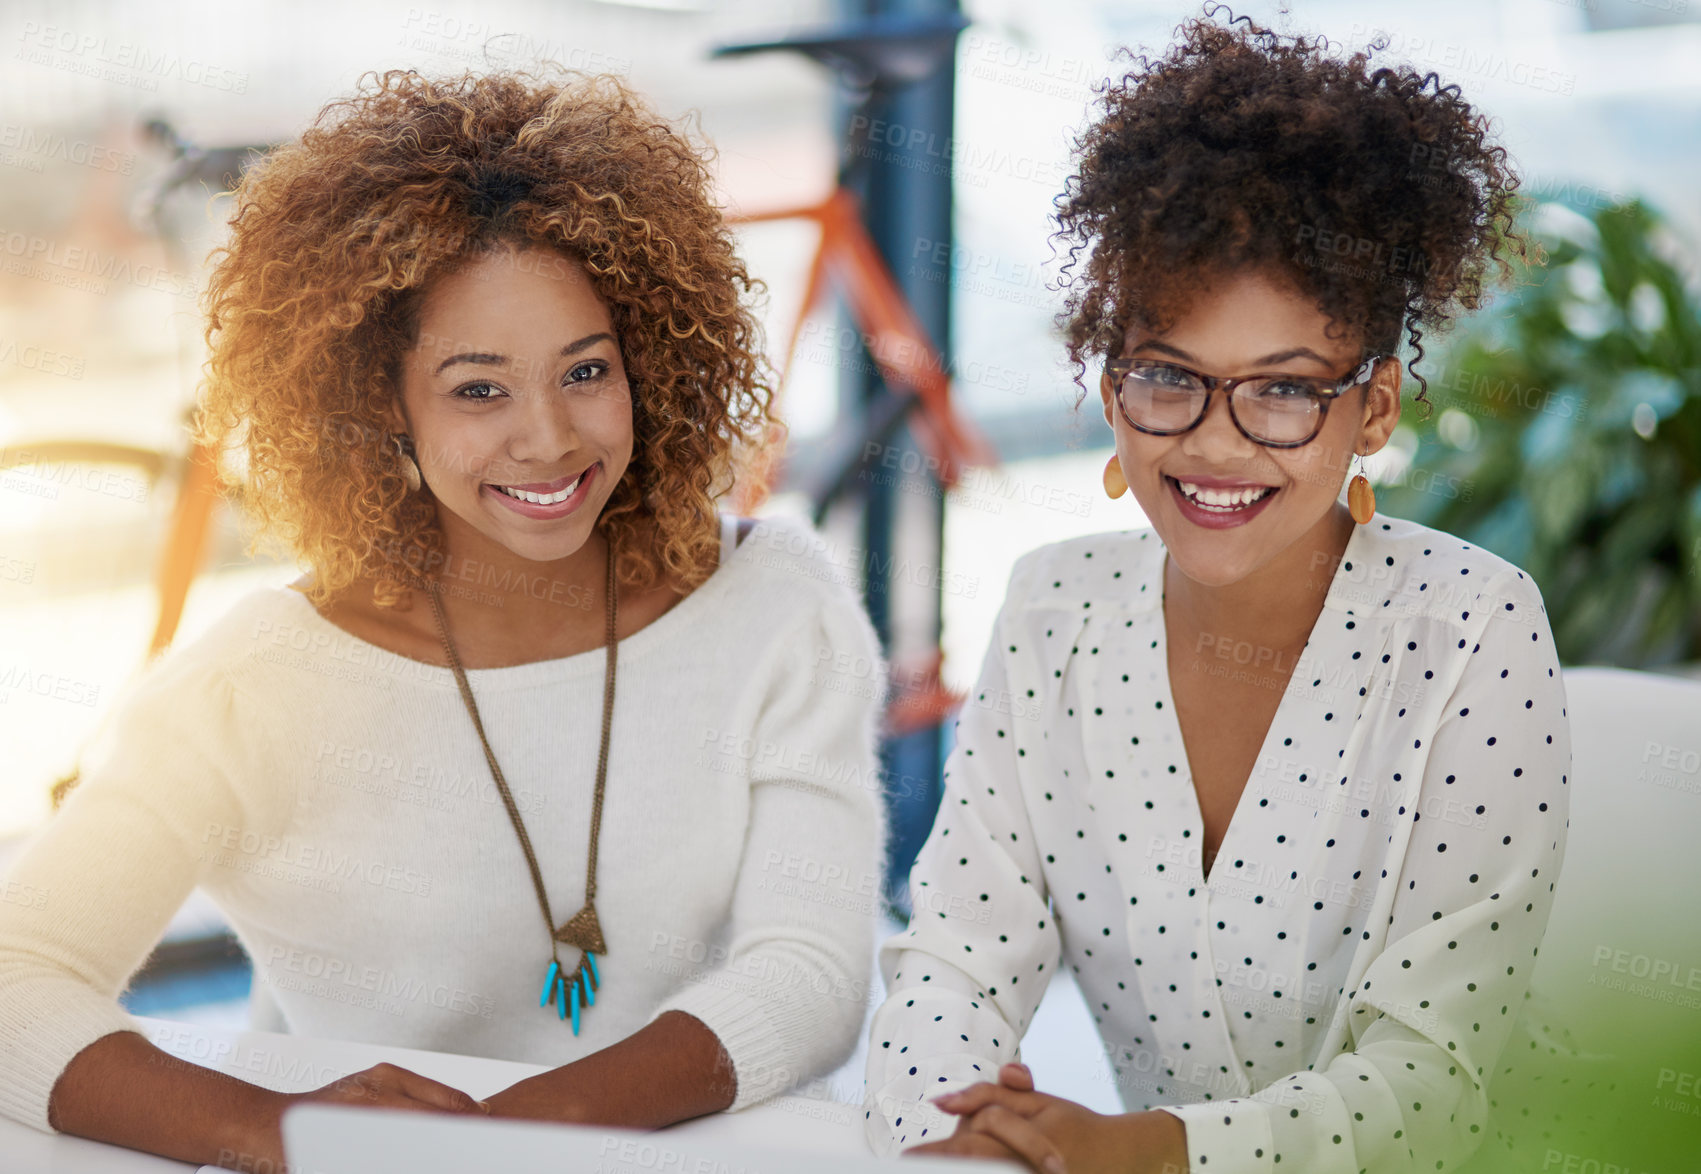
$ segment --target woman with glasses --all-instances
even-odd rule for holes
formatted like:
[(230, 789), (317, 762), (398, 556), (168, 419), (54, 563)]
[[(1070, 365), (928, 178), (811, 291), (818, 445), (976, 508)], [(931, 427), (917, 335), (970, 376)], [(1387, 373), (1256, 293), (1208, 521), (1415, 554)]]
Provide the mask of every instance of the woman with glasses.
[[(1163, 58), (1142, 58), (1105, 92), (1059, 214), (1075, 267), (1064, 325), (1079, 370), (1095, 368), (1116, 451), (1104, 474), (1110, 497), (1130, 490), (1150, 526), (1048, 544), (1017, 561), (978, 681), (960, 715), (936, 825), (911, 874), (917, 915), (880, 953), (889, 996), (871, 1023), (866, 1129), (874, 1148), (1013, 1157), (1041, 1170), (1340, 1172), (1455, 1168), (1481, 1141), (1491, 1081), (1543, 933), (1565, 844), (1569, 742), (1557, 659), (1538, 589), (1517, 567), (1444, 533), (1375, 513), (1364, 483), (1339, 500), (1353, 461), (1382, 448), (1401, 414), (1401, 331), (1421, 358), (1420, 334), (1481, 303), (1488, 271), (1525, 245), (1512, 226), (1514, 177), (1456, 88), (1238, 21), (1193, 20)], [(1048, 982), (1067, 966), (1097, 1023), (1126, 1113), (1103, 1115), (1037, 1089), (1018, 1052)]]

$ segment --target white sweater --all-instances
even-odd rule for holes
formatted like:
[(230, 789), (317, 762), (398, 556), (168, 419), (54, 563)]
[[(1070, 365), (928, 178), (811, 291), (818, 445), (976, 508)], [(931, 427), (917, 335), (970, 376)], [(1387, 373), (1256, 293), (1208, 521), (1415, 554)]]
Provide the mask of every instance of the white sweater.
[[(82, 783), (12, 867), (2, 890), (41, 898), (0, 902), (0, 1113), (46, 1131), (50, 1089), (69, 1060), (100, 1036), (137, 1027), (115, 1000), (191, 889), (201, 885), (225, 913), (293, 1033), (560, 1065), (616, 1043), (670, 1008), (692, 1013), (715, 1032), (736, 1066), (736, 1110), (842, 1063), (863, 1020), (879, 901), (882, 833), (875, 727), (886, 672), (873, 631), (842, 570), (804, 523), (764, 520), (704, 584), (620, 645), (596, 902), (607, 945), (600, 990), (577, 1035), (539, 1002), (549, 941), (523, 856), (450, 671), (386, 652), (331, 624), (292, 588), (254, 591), (198, 640), (170, 651), (123, 701), (108, 732), (85, 758)], [(467, 673), (495, 754), (523, 814), (558, 924), (581, 907), (605, 673), (602, 648), (569, 657)]]

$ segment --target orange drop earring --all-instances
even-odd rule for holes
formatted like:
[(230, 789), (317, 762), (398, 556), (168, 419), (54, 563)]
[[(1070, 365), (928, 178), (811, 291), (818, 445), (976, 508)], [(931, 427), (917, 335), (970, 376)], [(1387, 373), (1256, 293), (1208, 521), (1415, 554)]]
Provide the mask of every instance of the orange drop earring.
[(1106, 465), (1103, 474), (1102, 480), (1105, 491), (1111, 499), (1117, 499), (1127, 492), (1129, 487), (1117, 456), (1113, 454)]
[(1358, 454), (1359, 470), (1349, 483), (1347, 498), (1349, 511), (1355, 522), (1362, 525), (1370, 522), (1375, 512), (1375, 497), (1373, 488), (1363, 473), (1363, 454)]

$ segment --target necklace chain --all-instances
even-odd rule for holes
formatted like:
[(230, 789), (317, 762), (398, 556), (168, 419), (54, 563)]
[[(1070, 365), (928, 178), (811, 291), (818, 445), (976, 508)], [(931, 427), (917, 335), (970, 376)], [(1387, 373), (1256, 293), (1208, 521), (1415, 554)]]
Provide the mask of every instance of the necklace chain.
[[(516, 804), (489, 743), (470, 686), (450, 635), (436, 584), (427, 582), (423, 586), (432, 606), (444, 650), (510, 820), (524, 852), (546, 928), (550, 936), (552, 957), (559, 968), (559, 942), (572, 924), (589, 912), (598, 951), (604, 950), (594, 912), (598, 850), (616, 683), (617, 645), (617, 600), (614, 547), (611, 542), (608, 547), (605, 589), (605, 673), (600, 746), (592, 808), (585, 891), (585, 909), (565, 926), (556, 928), (536, 855)], [(574, 941), (590, 958), (591, 946)], [(575, 1006), (575, 1033), (577, 1029), (577, 1010)]]

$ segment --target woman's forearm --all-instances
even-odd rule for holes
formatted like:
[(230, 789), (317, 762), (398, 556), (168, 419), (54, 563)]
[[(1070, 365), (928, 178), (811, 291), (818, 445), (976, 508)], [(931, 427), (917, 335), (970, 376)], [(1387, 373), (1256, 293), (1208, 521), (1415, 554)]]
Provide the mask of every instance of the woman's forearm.
[(189, 1162), (226, 1165), (234, 1157), (256, 1151), (258, 1129), (281, 1114), (283, 1095), (167, 1054), (133, 1031), (118, 1031), (98, 1039), (75, 1056), (55, 1083), (49, 1102), (49, 1124), (62, 1132)]
[(737, 1093), (737, 1079), (730, 1059), (717, 1036), (695, 1016), (671, 1010), (620, 1042), (577, 1061), (527, 1079), (489, 1098), (492, 1115), (637, 1128), (658, 1128), (730, 1107)]

